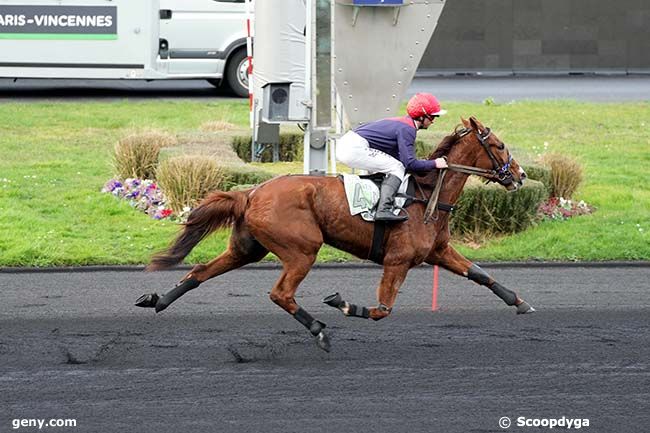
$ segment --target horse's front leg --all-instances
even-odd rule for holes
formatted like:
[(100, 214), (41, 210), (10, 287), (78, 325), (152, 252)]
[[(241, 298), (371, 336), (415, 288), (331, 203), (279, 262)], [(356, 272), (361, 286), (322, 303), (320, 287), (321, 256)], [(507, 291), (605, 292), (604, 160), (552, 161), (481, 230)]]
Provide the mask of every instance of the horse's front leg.
[(343, 300), (340, 294), (336, 293), (323, 299), (324, 303), (340, 310), (347, 316), (352, 317), (358, 317), (368, 319), (379, 320), (389, 315), (395, 302), (399, 289), (406, 277), (409, 267), (405, 265), (391, 266), (385, 265), (383, 276), (377, 291), (377, 296), (378, 306), (369, 308), (356, 305)]
[(439, 265), (452, 272), (465, 277), (477, 283), (487, 287), (508, 305), (517, 307), (517, 314), (533, 313), (535, 309), (522, 299), (514, 292), (503, 286), (492, 278), (491, 276), (478, 266), (467, 259), (449, 245), (442, 249), (432, 251), (425, 261), (430, 264), (435, 265)]

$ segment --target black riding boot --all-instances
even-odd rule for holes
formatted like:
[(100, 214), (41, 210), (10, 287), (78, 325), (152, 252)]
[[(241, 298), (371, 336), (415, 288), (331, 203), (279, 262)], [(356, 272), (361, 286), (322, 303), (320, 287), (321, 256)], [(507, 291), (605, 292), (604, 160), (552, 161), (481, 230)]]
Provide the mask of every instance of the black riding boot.
[(380, 190), (380, 196), (375, 217), (375, 221), (393, 221), (397, 222), (407, 220), (409, 216), (405, 215), (396, 215), (393, 213), (394, 207), (394, 200), (398, 190), (402, 182), (400, 178), (394, 175), (388, 174), (382, 182)]

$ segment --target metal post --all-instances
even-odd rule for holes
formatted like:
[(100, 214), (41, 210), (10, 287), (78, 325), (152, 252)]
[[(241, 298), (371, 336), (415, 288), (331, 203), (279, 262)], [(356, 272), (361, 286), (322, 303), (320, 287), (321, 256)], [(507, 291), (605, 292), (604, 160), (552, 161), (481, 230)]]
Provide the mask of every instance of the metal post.
[(310, 109), (309, 124), (305, 132), (304, 155), (304, 172), (308, 174), (325, 175), (328, 168), (328, 142), (327, 135), (332, 123), (332, 47), (331, 43), (332, 33), (332, 3), (328, 0), (308, 0), (306, 11), (307, 16), (306, 23), (306, 75), (305, 86), (310, 96)]
[[(312, 20), (314, 4), (314, 0), (307, 0), (306, 3), (305, 40), (305, 93), (311, 98), (312, 93), (311, 89), (312, 67), (312, 37), (313, 27)], [(311, 145), (311, 125), (313, 117), (313, 101), (309, 100), (308, 105), (309, 122), (305, 130), (303, 147), (304, 145), (303, 158), (303, 174), (309, 174), (311, 170), (310, 161)]]

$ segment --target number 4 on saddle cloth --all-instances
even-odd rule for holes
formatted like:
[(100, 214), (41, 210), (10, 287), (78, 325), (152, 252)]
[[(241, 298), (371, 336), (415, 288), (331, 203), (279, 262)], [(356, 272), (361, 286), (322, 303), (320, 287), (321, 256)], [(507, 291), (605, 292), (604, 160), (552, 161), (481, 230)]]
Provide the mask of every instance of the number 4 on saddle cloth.
[[(380, 195), (380, 187), (385, 175), (382, 173), (373, 173), (375, 174), (361, 176), (346, 174), (339, 175), (339, 178), (343, 181), (347, 199), (351, 215), (355, 215), (360, 214), (365, 221), (373, 222), (375, 215), (377, 205)], [(415, 193), (415, 183), (410, 174), (407, 174), (398, 191), (397, 197), (395, 200), (395, 208), (394, 213), (397, 215), (403, 207), (404, 209), (413, 202), (412, 198)]]

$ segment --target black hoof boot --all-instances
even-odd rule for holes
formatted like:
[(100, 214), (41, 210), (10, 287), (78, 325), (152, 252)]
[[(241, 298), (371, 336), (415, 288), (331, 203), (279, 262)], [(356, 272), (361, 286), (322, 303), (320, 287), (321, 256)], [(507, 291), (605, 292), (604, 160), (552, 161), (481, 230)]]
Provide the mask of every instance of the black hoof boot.
[(171, 290), (158, 299), (155, 305), (156, 314), (164, 310), (176, 300), (187, 292), (197, 287), (202, 283), (194, 278), (190, 278), (180, 283), (175, 287)]
[(165, 296), (163, 296), (163, 297), (159, 299), (155, 306), (155, 312), (158, 313), (162, 311), (168, 307), (171, 303), (172, 302), (168, 302), (165, 298)]
[(338, 292), (323, 299), (323, 303), (334, 308), (336, 308), (343, 312), (344, 316), (354, 317), (358, 317), (368, 319), (369, 317), (369, 310), (365, 307), (363, 307), (343, 301), (341, 296)]
[(321, 301), (329, 306), (336, 308), (341, 308), (345, 306), (345, 302), (342, 299), (341, 295), (338, 292), (334, 294), (326, 297)]
[(329, 352), (331, 348), (329, 337), (324, 333), (325, 324), (315, 319), (305, 310), (299, 307), (297, 311), (293, 315), (295, 319), (305, 326), (314, 337), (319, 348), (327, 352)]
[(157, 293), (153, 293), (151, 294), (146, 294), (141, 296), (141, 297), (136, 300), (135, 305), (136, 306), (144, 308), (152, 308), (156, 307), (156, 305), (159, 299), (160, 299), (158, 294)]

